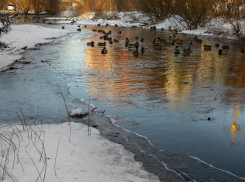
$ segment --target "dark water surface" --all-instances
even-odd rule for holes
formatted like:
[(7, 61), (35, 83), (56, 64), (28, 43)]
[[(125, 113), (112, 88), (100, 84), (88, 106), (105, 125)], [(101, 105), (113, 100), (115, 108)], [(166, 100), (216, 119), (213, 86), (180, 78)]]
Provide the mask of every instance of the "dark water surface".
[[(241, 53), (239, 44), (233, 41), (221, 40), (206, 36), (200, 37), (204, 40), (202, 44), (194, 41), (192, 47), (193, 51), (190, 56), (173, 55), (174, 46), (166, 47), (162, 50), (154, 50), (152, 42), (155, 37), (162, 36), (167, 39), (171, 32), (152, 31), (141, 29), (104, 27), (87, 27), (86, 30), (62, 39), (59, 44), (42, 47), (36, 58), (41, 60), (43, 56), (50, 56), (43, 61), (48, 61), (49, 70), (56, 73), (58, 77), (66, 82), (72, 95), (84, 99), (87, 103), (90, 96), (92, 104), (97, 106), (99, 110), (105, 110), (105, 115), (111, 115), (117, 122), (119, 126), (147, 137), (153, 145), (159, 149), (179, 153), (196, 157), (218, 168), (229, 171), (241, 177), (245, 177), (245, 116), (244, 112), (245, 90), (245, 54)], [(111, 45), (107, 44), (108, 54), (104, 55), (100, 53), (102, 47), (97, 46), (102, 34), (96, 32), (92, 32), (92, 28), (101, 29), (113, 31), (111, 37), (121, 41)], [(132, 39), (136, 36), (142, 37), (146, 40), (139, 46), (147, 47), (147, 51), (137, 57), (124, 46), (126, 37)], [(206, 44), (212, 45), (218, 42), (221, 46), (229, 43), (231, 48), (227, 55), (218, 55), (218, 48), (212, 47), (212, 51), (204, 51), (202, 47)], [(194, 35), (188, 35), (178, 34), (177, 37), (184, 40), (184, 44), (178, 46), (182, 49), (188, 46), (188, 42), (193, 39)], [(89, 41), (95, 41), (95, 47), (86, 46)], [(76, 25), (65, 25), (67, 29), (76, 29)], [(123, 34), (117, 34), (120, 29)]]

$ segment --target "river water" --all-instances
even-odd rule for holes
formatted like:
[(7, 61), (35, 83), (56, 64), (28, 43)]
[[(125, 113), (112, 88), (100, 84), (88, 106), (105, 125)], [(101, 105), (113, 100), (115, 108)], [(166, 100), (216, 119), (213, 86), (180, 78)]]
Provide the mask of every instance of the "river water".
[[(162, 36), (167, 39), (171, 33), (167, 31), (153, 31), (136, 28), (94, 27), (90, 26), (73, 35), (62, 38), (58, 44), (47, 45), (42, 47), (35, 57), (40, 60), (44, 56), (50, 71), (56, 73), (58, 77), (66, 82), (72, 95), (84, 99), (87, 103), (89, 98), (91, 103), (116, 120), (116, 124), (126, 129), (147, 137), (154, 146), (160, 150), (165, 150), (196, 157), (218, 168), (229, 171), (241, 177), (245, 177), (245, 115), (244, 111), (245, 91), (245, 54), (240, 52), (240, 46), (237, 42), (214, 38), (207, 36), (202, 36), (202, 44), (194, 41), (191, 47), (193, 51), (190, 56), (174, 55), (174, 46), (166, 47), (162, 50), (154, 50), (152, 42), (155, 37)], [(113, 31), (111, 37), (121, 41), (111, 45), (107, 44), (108, 54), (100, 54), (102, 47), (96, 45), (100, 40), (100, 32), (92, 32), (92, 29), (102, 29), (106, 31)], [(126, 37), (133, 40), (137, 36), (144, 39), (144, 43), (140, 42), (140, 47), (147, 47), (146, 52), (136, 57), (124, 46)], [(204, 44), (212, 45), (219, 42), (220, 46), (230, 43), (230, 50), (228, 54), (218, 55), (218, 48), (212, 47), (212, 51), (203, 51)], [(178, 46), (182, 49), (188, 47), (188, 41), (193, 40), (194, 35), (177, 34), (177, 38), (184, 40), (184, 44)], [(76, 30), (77, 25), (65, 25), (66, 29)], [(95, 47), (86, 46), (89, 41), (95, 41)], [(56, 28), (62, 27), (52, 25)], [(120, 30), (122, 34), (116, 33)]]

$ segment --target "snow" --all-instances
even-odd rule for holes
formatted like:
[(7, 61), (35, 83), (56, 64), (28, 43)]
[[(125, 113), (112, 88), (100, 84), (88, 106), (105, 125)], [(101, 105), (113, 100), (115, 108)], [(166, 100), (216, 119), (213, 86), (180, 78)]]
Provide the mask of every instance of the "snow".
[(21, 59), (21, 54), (24, 50), (22, 49), (27, 48), (35, 48), (37, 44), (44, 44), (52, 42), (52, 40), (46, 38), (57, 38), (63, 36), (64, 36), (70, 31), (64, 30), (60, 30), (42, 27), (41, 26), (33, 25), (27, 24), (29, 25), (12, 25), (11, 27), (12, 29), (9, 34), (5, 35), (4, 36), (0, 38), (0, 41), (9, 44), (9, 48), (8, 49), (0, 50), (0, 70), (5, 67), (17, 60)]
[[(133, 154), (124, 149), (122, 145), (116, 144), (109, 141), (101, 136), (99, 131), (91, 127), (91, 135), (88, 135), (88, 127), (80, 123), (60, 123), (62, 124), (38, 125), (27, 126), (23, 131), (23, 127), (21, 124), (13, 125), (2, 125), (0, 129), (1, 148), (2, 146), (1, 154), (2, 158), (1, 167), (5, 167), (7, 173), (5, 173), (5, 181), (33, 182), (37, 180), (41, 182), (45, 177), (45, 181), (60, 182), (72, 181), (103, 182), (121, 182), (125, 181), (144, 182), (152, 181), (153, 182), (159, 182), (158, 178), (144, 169), (141, 163), (135, 162)], [(4, 136), (8, 138), (8, 140), (2, 137)]]

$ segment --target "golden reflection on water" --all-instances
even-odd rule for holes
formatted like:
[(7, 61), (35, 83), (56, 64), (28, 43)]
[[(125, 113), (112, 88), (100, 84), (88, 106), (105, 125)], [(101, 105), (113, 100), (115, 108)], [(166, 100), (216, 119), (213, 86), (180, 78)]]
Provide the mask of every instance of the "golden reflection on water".
[(231, 147), (234, 143), (235, 135), (236, 133), (241, 131), (240, 124), (239, 126), (238, 121), (240, 114), (240, 110), (239, 112), (240, 107), (238, 105), (234, 104), (233, 107), (234, 111), (233, 118), (233, 124), (231, 126), (231, 131), (230, 129), (231, 135)]
[[(140, 96), (140, 101), (153, 101), (158, 104), (170, 104), (167, 109), (177, 110), (182, 108), (192, 110), (193, 97), (205, 95), (205, 97), (213, 97), (214, 94), (209, 96), (204, 88), (209, 88), (213, 91), (212, 87), (218, 88), (229, 87), (233, 89), (224, 89), (221, 101), (224, 105), (233, 106), (234, 111), (233, 120), (230, 131), (233, 145), (236, 133), (241, 131), (240, 125), (238, 125), (239, 111), (240, 107), (236, 105), (234, 100), (239, 100), (236, 95), (237, 89), (245, 88), (245, 69), (244, 56), (231, 49), (229, 55), (218, 55), (218, 48), (212, 47), (212, 51), (204, 51), (203, 44), (214, 44), (210, 41), (205, 41), (201, 44), (193, 44), (193, 52), (188, 58), (182, 55), (174, 56), (173, 51), (174, 47), (167, 47), (160, 51), (154, 51), (151, 42), (145, 43), (140, 45), (148, 48), (144, 54), (140, 53), (139, 57), (134, 57), (131, 51), (127, 50), (124, 46), (126, 37), (132, 38), (127, 30), (124, 35), (114, 37), (120, 40), (120, 43), (106, 46), (109, 52), (105, 55), (99, 54), (102, 48), (96, 45), (101, 40), (95, 38), (96, 47), (85, 47), (84, 51), (86, 59), (86, 68), (92, 74), (85, 77), (90, 84), (88, 92), (93, 96), (102, 100), (106, 98), (111, 106), (115, 106), (118, 109), (126, 107), (136, 108), (141, 106), (131, 98)], [(195, 105), (203, 105), (200, 98)], [(187, 45), (180, 45), (181, 50)]]

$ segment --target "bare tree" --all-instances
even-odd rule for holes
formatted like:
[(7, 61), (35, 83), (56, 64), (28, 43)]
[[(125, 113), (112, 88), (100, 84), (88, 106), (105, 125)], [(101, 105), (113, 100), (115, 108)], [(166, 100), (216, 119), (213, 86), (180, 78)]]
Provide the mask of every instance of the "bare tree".
[(153, 23), (156, 23), (165, 19), (166, 18), (167, 18), (170, 13), (171, 7), (172, 5), (171, 0), (132, 0), (132, 4), (134, 9), (140, 11), (144, 13), (150, 18)]
[(28, 14), (28, 12), (30, 9), (32, 4), (31, 0), (21, 0), (19, 4), (19, 10), (20, 8), (23, 12), (23, 14), (26, 14), (24, 15)]
[(214, 12), (213, 14), (214, 8), (215, 0), (177, 0), (173, 5), (173, 16), (181, 25), (187, 29), (191, 30), (192, 29), (197, 29), (198, 26), (204, 26), (208, 22), (214, 17)]
[(32, 0), (32, 3), (35, 13), (38, 14), (42, 11), (43, 11), (45, 3), (45, 1), (43, 0)]
[(58, 14), (60, 11), (60, 7), (61, 3), (60, 0), (45, 0), (44, 9), (48, 14)]
[(0, 10), (2, 10), (7, 9), (7, 5), (8, 1), (6, 0), (0, 0)]
[(233, 35), (235, 35), (238, 39), (242, 39), (245, 40), (244, 30), (242, 29), (241, 20), (244, 19), (245, 15), (245, 9), (244, 5), (243, 0), (230, 0), (228, 3), (224, 1), (220, 1), (219, 4), (219, 9), (220, 15), (224, 17), (226, 21), (230, 23), (233, 28)]

